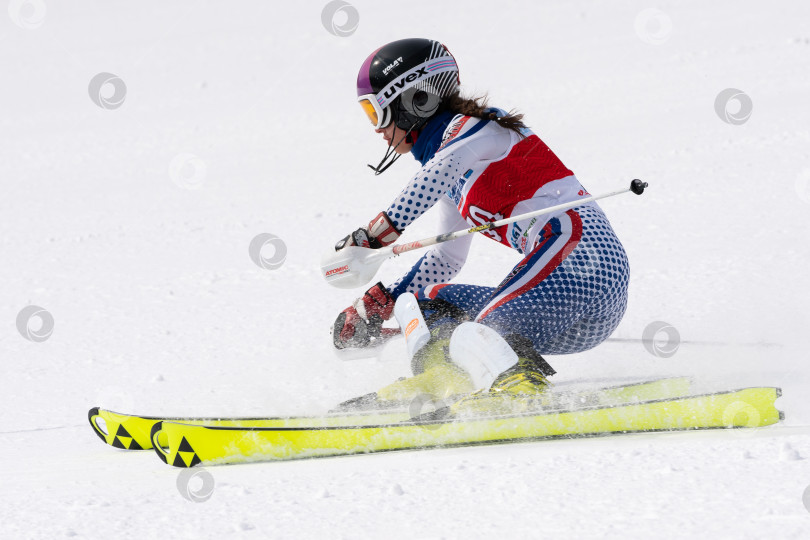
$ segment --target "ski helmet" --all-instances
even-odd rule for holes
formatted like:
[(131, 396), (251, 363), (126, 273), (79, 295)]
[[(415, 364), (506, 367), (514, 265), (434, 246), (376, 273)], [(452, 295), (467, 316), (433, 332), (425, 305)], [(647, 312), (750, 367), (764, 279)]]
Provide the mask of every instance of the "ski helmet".
[(417, 38), (412, 38), (391, 42), (374, 51), (363, 63), (358, 74), (357, 83), (358, 101), (376, 129), (385, 128), (392, 120), (396, 126), (408, 132), (417, 131), (438, 111), (442, 100), (454, 93), (460, 83), (458, 67), (452, 54), (439, 41)]

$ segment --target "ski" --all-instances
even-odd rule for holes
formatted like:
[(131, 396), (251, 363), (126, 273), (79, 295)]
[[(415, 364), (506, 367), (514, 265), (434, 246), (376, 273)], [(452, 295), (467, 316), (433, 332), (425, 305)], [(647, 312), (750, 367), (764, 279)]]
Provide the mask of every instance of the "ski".
[(265, 461), (277, 461), (393, 451), (568, 438), (602, 436), (615, 434), (743, 427), (759, 427), (773, 424), (784, 418), (773, 403), (782, 394), (778, 388), (759, 387), (706, 394), (604, 406), (581, 407), (569, 410), (547, 411), (488, 416), (438, 419), (432, 414), (396, 423), (353, 425), (333, 425), (254, 427), (195, 425), (166, 421), (155, 423), (151, 433), (155, 451), (163, 462), (179, 467), (191, 467), (198, 464), (226, 464)]
[[(151, 432), (154, 425), (162, 421), (194, 425), (245, 427), (345, 426), (394, 423), (406, 420), (422, 412), (409, 410), (413, 402), (397, 403), (383, 402), (377, 399), (375, 392), (340, 403), (330, 414), (319, 416), (264, 417), (229, 418), (211, 417), (158, 417), (120, 413), (97, 407), (91, 408), (88, 413), (88, 420), (94, 431), (105, 444), (124, 450), (144, 450), (153, 448)], [(557, 408), (628, 402), (682, 396), (689, 393), (691, 382), (689, 377), (671, 377), (618, 385), (576, 390), (570, 390), (565, 387), (553, 387), (549, 393), (550, 399)], [(160, 443), (165, 443), (163, 436)]]
[(396, 422), (408, 418), (407, 411), (397, 411), (383, 412), (372, 410), (352, 414), (338, 413), (319, 416), (263, 417), (164, 417), (142, 416), (115, 412), (94, 406), (88, 413), (88, 418), (95, 433), (108, 445), (124, 450), (141, 450), (152, 449), (151, 429), (157, 423), (163, 421), (179, 422), (184, 424), (241, 427), (255, 427), (308, 426), (313, 424), (334, 426), (384, 422)]

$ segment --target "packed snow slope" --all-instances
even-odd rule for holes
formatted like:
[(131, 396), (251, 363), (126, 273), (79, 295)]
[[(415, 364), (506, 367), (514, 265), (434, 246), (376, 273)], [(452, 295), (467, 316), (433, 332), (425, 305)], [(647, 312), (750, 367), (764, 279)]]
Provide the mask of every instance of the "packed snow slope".
[[(391, 4), (354, 0), (348, 6), (323, 2), (68, 2), (12, 0), (0, 19), (0, 335), (1, 538), (221, 538), (225, 537), (560, 538), (808, 538), (810, 517), (802, 496), (810, 481), (810, 407), (807, 402), (810, 203), (810, 3), (804, 1), (412, 2)], [(361, 292), (332, 289), (319, 277), (318, 259), (334, 242), (384, 209), (418, 166), (408, 155), (378, 178), (365, 165), (378, 162), (386, 146), (357, 107), (354, 86), (357, 70), (368, 54), (386, 42), (414, 35), (442, 40), (459, 60), (463, 89), (505, 109), (515, 108), (593, 194), (618, 189), (637, 176), (651, 185), (644, 197), (625, 195), (602, 203), (629, 254), (632, 271), (629, 309), (612, 340), (584, 354), (550, 358), (560, 381), (618, 381), (672, 374), (692, 375), (705, 390), (758, 385), (782, 386), (783, 425), (760, 430), (629, 436), (205, 469), (216, 483), (210, 499), (197, 504), (180, 495), (187, 479), (149, 453), (125, 453), (102, 445), (86, 423), (86, 411), (93, 405), (154, 415), (257, 415), (322, 412), (338, 401), (379, 388), (409, 371), (402, 342), (392, 342), (375, 357), (347, 360), (333, 355), (328, 330), (336, 315)], [(518, 260), (517, 253), (479, 237), (457, 282), (496, 285)], [(267, 232), (285, 243), (286, 257), (278, 269), (263, 269), (250, 258), (251, 240)], [(640, 341), (646, 328), (660, 320), (678, 330), (677, 352), (655, 357)], [(415, 252), (386, 263), (377, 277), (390, 284), (420, 256)], [(438, 233), (430, 214), (406, 232), (404, 241)], [(30, 305), (44, 309), (19, 329)], [(280, 260), (271, 246), (261, 256)]]

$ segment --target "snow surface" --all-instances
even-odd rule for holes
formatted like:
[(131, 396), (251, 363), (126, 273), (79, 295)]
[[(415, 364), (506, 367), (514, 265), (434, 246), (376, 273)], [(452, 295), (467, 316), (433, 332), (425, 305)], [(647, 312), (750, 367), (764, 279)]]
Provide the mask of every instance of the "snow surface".
[[(810, 515), (801, 498), (810, 481), (810, 373), (806, 348), (810, 219), (810, 2), (728, 1), (408, 2), (389, 5), (357, 0), (334, 17), (339, 28), (359, 15), (357, 30), (341, 38), (321, 24), (325, 2), (50, 2), (13, 0), (0, 20), (0, 385), (0, 536), (7, 538), (389, 537), (394, 538), (534, 537), (597, 538), (810, 538)], [(585, 354), (550, 358), (560, 381), (638, 379), (671, 374), (692, 374), (705, 389), (778, 384), (786, 419), (782, 426), (746, 431), (644, 435), (206, 468), (216, 483), (210, 500), (195, 504), (180, 495), (178, 470), (161, 464), (151, 452), (127, 453), (103, 446), (85, 422), (91, 405), (155, 415), (248, 415), (315, 412), (408, 374), (403, 344), (393, 341), (377, 357), (344, 361), (331, 352), (327, 328), (355, 294), (327, 287), (317, 272), (321, 252), (386, 206), (417, 166), (407, 157), (378, 179), (365, 166), (380, 159), (384, 146), (355, 105), (355, 72), (368, 53), (390, 40), (413, 36), (440, 38), (455, 53), (468, 92), (489, 92), (493, 104), (523, 111), (528, 122), (594, 194), (618, 188), (635, 176), (650, 181), (648, 194), (615, 198), (602, 204), (629, 253), (632, 269), (630, 308), (612, 340)], [(494, 285), (518, 259), (516, 253), (480, 237), (458, 281)], [(249, 257), (248, 244), (260, 233), (276, 234), (287, 244), (287, 258), (277, 270), (260, 269)], [(646, 326), (659, 320), (676, 327), (683, 341), (670, 358), (652, 356), (639, 341)], [(41, 306), (54, 317), (54, 333), (44, 342), (27, 341), (16, 329), (17, 315), (28, 305)], [(720, 121), (714, 99), (726, 88), (738, 88), (752, 99), (753, 114), (739, 126)], [(90, 99), (88, 84), (105, 71), (127, 84), (122, 106), (105, 110)], [(386, 264), (379, 276), (389, 283), (420, 255), (408, 254)], [(437, 233), (428, 215), (405, 234), (408, 241)]]

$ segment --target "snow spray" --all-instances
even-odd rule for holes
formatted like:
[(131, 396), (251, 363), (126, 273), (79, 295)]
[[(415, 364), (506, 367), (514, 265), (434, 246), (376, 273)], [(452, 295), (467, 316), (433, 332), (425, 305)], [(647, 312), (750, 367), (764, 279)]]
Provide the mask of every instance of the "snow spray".
[(409, 358), (412, 359), (415, 353), (419, 351), (430, 339), (430, 333), (420, 309), (416, 298), (412, 293), (407, 292), (400, 295), (397, 299), (395, 304), (394, 313), (405, 338)]

